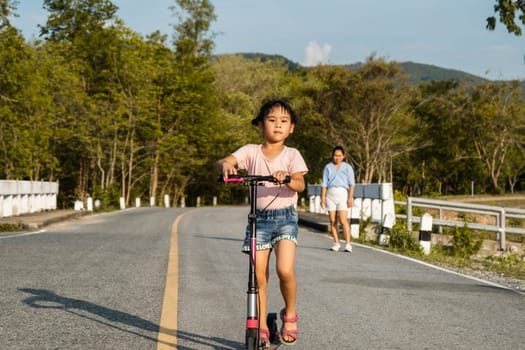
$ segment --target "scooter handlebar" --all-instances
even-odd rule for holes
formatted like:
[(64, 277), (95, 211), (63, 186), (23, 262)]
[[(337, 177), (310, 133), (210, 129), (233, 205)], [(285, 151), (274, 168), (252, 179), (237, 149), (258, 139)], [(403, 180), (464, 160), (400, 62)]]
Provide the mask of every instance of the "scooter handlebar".
[[(218, 177), (219, 182), (231, 183), (252, 182), (272, 182), (276, 184), (277, 180), (274, 176), (268, 175), (270, 176), (254, 175), (242, 175), (236, 174), (238, 175), (229, 175), (226, 179), (222, 176)], [(288, 183), (292, 180), (290, 176), (287, 176), (283, 182), (284, 183)]]

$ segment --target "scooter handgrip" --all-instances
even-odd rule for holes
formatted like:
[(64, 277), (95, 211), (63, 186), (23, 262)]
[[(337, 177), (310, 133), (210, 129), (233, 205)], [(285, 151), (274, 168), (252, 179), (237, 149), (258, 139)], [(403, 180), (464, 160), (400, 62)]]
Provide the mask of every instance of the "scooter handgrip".
[(224, 179), (224, 182), (229, 183), (237, 183), (244, 182), (244, 179), (242, 178), (228, 178)]
[(244, 178), (242, 176), (236, 175), (231, 175), (226, 178), (225, 179), (223, 175), (219, 175), (217, 179), (219, 181), (217, 182), (232, 183), (239, 183), (244, 182)]

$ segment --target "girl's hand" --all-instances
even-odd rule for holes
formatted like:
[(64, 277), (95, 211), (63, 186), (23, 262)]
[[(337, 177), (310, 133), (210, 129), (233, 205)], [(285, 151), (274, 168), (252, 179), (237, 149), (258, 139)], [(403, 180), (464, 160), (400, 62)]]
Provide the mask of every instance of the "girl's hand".
[(233, 165), (228, 162), (224, 162), (223, 165), (222, 170), (223, 176), (225, 179), (229, 177), (229, 175), (236, 175), (237, 173), (237, 169)]
[(283, 183), (288, 175), (289, 176), (287, 172), (285, 171), (277, 171), (273, 173), (272, 176), (276, 178), (276, 179), (279, 184), (283, 184)]
[(224, 179), (226, 179), (231, 175), (236, 175), (237, 173), (236, 159), (232, 156), (229, 156), (216, 162), (216, 168), (222, 175)]

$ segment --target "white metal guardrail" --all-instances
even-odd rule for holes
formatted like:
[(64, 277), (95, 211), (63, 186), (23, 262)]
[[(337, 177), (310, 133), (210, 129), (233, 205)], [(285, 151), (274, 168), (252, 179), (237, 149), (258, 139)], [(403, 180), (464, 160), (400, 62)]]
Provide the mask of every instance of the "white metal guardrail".
[(0, 180), (0, 217), (7, 217), (38, 212), (46, 210), (55, 210), (57, 207), (57, 197), (59, 189), (58, 182), (32, 181), (4, 180)]
[[(422, 216), (427, 210), (432, 217), (432, 224), (438, 227), (438, 231), (442, 232), (442, 227), (461, 227), (465, 225), (471, 229), (493, 232), (497, 234), (501, 251), (506, 249), (506, 233), (525, 235), (525, 229), (522, 224), (522, 220), (525, 220), (525, 209), (507, 208), (487, 205), (412, 197), (408, 197), (406, 202), (393, 200), (392, 183), (382, 183), (378, 184), (356, 184), (354, 195), (354, 207), (349, 210), (349, 217), (355, 220), (371, 218), (371, 222), (378, 223), (387, 228), (391, 228), (394, 224), (396, 218), (406, 220), (408, 229), (412, 230), (413, 224), (421, 224), (422, 217), (413, 213), (416, 208), (423, 209)], [(320, 206), (321, 185), (308, 184), (307, 189), (310, 205), (310, 212), (319, 213), (326, 213)], [(406, 214), (395, 214), (394, 206), (406, 206)], [(472, 215), (484, 217), (486, 222), (477, 222)]]
[[(521, 224), (521, 220), (525, 220), (525, 209), (510, 208), (450, 201), (408, 197), (406, 203), (401, 201), (394, 201), (397, 206), (406, 206), (407, 215), (401, 214), (396, 214), (396, 218), (407, 220), (407, 229), (412, 230), (412, 223), (421, 223), (421, 216), (417, 216), (413, 213), (415, 208), (430, 209), (433, 215), (433, 224), (439, 227), (440, 233), (442, 227), (462, 227), (465, 225), (471, 229), (486, 231), (491, 232), (496, 232), (500, 245), (500, 250), (505, 250), (506, 246), (506, 233), (525, 235), (525, 228), (513, 225), (513, 219), (516, 219), (515, 223)], [(484, 217), (490, 222), (486, 223), (478, 223), (467, 214), (476, 214)], [(445, 218), (447, 213), (455, 213), (465, 217), (463, 221), (449, 219)]]

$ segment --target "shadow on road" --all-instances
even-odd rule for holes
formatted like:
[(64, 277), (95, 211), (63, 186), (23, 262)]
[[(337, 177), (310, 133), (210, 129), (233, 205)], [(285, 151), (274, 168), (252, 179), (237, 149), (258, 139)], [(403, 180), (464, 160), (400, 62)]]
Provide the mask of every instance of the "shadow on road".
[(205, 235), (195, 235), (195, 237), (200, 238), (216, 240), (235, 241), (241, 242), (245, 239), (238, 238), (224, 237)]
[(204, 345), (212, 349), (219, 350), (238, 350), (245, 349), (245, 345), (238, 342), (229, 340), (219, 337), (209, 337), (198, 335), (191, 333), (179, 330), (177, 333), (177, 339), (184, 340), (187, 344), (191, 344), (191, 346), (185, 346), (180, 344), (176, 345), (178, 350), (195, 350), (200, 349), (199, 345)]
[[(137, 316), (124, 312), (112, 309), (83, 300), (66, 297), (56, 294), (55, 292), (43, 289), (23, 288), (18, 288), (19, 291), (32, 295), (22, 300), (23, 303), (31, 307), (39, 309), (50, 309), (61, 310), (95, 322), (101, 323), (109, 327), (120, 330), (124, 332), (136, 335), (157, 343), (157, 333), (160, 332), (173, 336), (191, 343), (206, 345), (214, 349), (242, 349), (243, 345), (237, 342), (232, 341), (217, 337), (207, 337), (192, 333), (163, 328), (159, 328), (159, 325)], [(154, 334), (150, 336), (118, 326), (118, 324), (134, 327), (138, 329), (150, 332)], [(105, 319), (107, 322), (88, 316), (79, 312), (85, 312)], [(176, 346), (173, 344), (165, 344), (172, 345), (174, 349), (189, 350), (194, 348)]]

